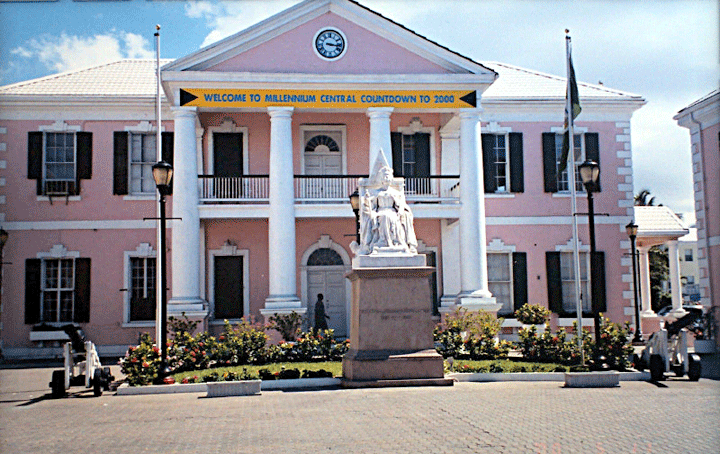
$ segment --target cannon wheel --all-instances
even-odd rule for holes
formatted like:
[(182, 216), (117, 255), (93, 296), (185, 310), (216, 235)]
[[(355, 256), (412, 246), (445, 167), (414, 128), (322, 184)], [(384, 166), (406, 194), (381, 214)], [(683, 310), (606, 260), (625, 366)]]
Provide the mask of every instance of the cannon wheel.
[(94, 396), (97, 397), (101, 396), (104, 388), (103, 383), (105, 381), (102, 376), (102, 372), (99, 368), (94, 370), (92, 382), (93, 386)]
[(688, 376), (690, 381), (698, 381), (700, 377), (701, 373), (701, 366), (700, 357), (695, 354), (691, 354), (689, 357), (688, 372)]
[(52, 398), (60, 398), (64, 396), (66, 391), (65, 388), (65, 382), (64, 371), (60, 370), (55, 370), (57, 371), (53, 371), (51, 380), (50, 385), (52, 392)]
[(110, 384), (112, 380), (112, 378), (111, 371), (109, 367), (102, 367), (103, 386), (104, 384), (103, 389), (106, 391), (110, 391)]
[(651, 381), (660, 381), (664, 380), (665, 365), (661, 355), (657, 354), (652, 354), (650, 357), (650, 365)]

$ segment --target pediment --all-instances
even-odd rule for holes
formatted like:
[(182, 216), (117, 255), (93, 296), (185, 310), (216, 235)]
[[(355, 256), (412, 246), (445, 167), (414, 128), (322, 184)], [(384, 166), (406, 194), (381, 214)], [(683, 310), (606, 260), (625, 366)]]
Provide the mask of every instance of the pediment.
[[(497, 76), (494, 71), (468, 58), (454, 52), (357, 3), (347, 0), (307, 0), (249, 28), (187, 56), (181, 58), (163, 67), (164, 72), (180, 72), (184, 71), (222, 73), (305, 74), (423, 74), (434, 75), (459, 74), (480, 76), (491, 81)], [(314, 49), (314, 40), (319, 31), (327, 28), (338, 29), (346, 38), (346, 49), (341, 57), (331, 61), (321, 58)]]

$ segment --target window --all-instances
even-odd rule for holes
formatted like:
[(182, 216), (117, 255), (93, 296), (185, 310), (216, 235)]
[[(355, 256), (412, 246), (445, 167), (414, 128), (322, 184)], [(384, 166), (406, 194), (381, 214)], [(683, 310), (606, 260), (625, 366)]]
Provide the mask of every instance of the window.
[(487, 253), (488, 282), (489, 290), (496, 299), (498, 304), (502, 304), (502, 308), (497, 312), (500, 314), (509, 314), (513, 312), (512, 281), (511, 254), (507, 253)]
[(78, 195), (80, 191), (80, 179), (91, 179), (92, 157), (92, 133), (84, 132), (64, 131), (28, 132), (28, 178), (37, 180), (37, 195), (60, 195), (65, 196)]
[(431, 160), (430, 151), (430, 140), (431, 134), (422, 132), (418, 132), (413, 134), (405, 134), (398, 132), (392, 132), (391, 135), (393, 165), (393, 172), (396, 177), (404, 177), (406, 190), (410, 194), (428, 194), (432, 192), (430, 176), (430, 164)]
[(47, 322), (69, 322), (73, 320), (74, 284), (74, 259), (50, 259), (42, 261), (42, 296), (41, 307), (42, 321)]
[(245, 317), (251, 312), (249, 304), (250, 298), (250, 269), (249, 250), (239, 248), (229, 240), (219, 250), (209, 250), (209, 268), (211, 272), (208, 298), (215, 323), (222, 323), (223, 319), (235, 320)]
[(130, 257), (130, 285), (128, 289), (130, 296), (130, 321), (151, 321), (155, 320), (156, 308), (156, 261), (155, 257)]
[(684, 254), (684, 260), (687, 262), (692, 262), (693, 260), (693, 250), (691, 249), (685, 249)]
[[(576, 304), (577, 298), (575, 288), (575, 268), (574, 255), (572, 251), (563, 250), (556, 252), (546, 252), (546, 258), (549, 306), (553, 312), (566, 315), (576, 313)], [(591, 294), (590, 269), (590, 253), (580, 251), (580, 280), (582, 296), (582, 313), (591, 314), (594, 306), (601, 312), (606, 312), (605, 293), (605, 269), (603, 252), (596, 252), (594, 257), (595, 263), (593, 279), (594, 287)]]
[(130, 192), (133, 194), (154, 194), (156, 187), (152, 173), (152, 166), (157, 163), (156, 155), (157, 153), (157, 141), (156, 134), (150, 133), (129, 133), (130, 159), (130, 169), (129, 176)]
[(502, 193), (515, 192), (519, 193), (524, 191), (523, 148), (523, 142), (522, 133), (511, 133), (501, 134), (482, 134), (482, 141), (483, 163), (485, 193)]
[[(157, 161), (157, 137), (155, 132), (144, 131), (118, 131), (114, 132), (113, 168), (114, 172), (113, 185), (113, 194), (122, 195), (150, 196), (155, 194), (155, 186), (152, 174), (152, 167)], [(172, 132), (163, 132), (161, 137), (162, 157), (166, 162), (173, 164), (173, 142), (174, 138)], [(149, 125), (145, 125), (145, 129), (150, 129)]]
[(25, 320), (26, 324), (45, 323), (66, 323), (70, 322), (83, 323), (89, 322), (90, 287), (90, 259), (75, 257), (76, 253), (54, 254), (41, 254), (41, 258), (26, 260), (25, 294)]
[[(570, 192), (568, 168), (559, 173), (560, 162), (562, 153), (563, 134), (549, 133), (542, 133), (543, 151), (544, 188), (546, 192), (556, 193), (557, 192)], [(599, 141), (599, 135), (595, 133), (574, 134), (574, 146), (576, 157), (576, 164), (581, 164), (586, 158), (594, 161), (600, 164)], [(578, 171), (576, 166), (576, 191), (583, 192), (584, 188)], [(599, 180), (594, 191), (598, 192), (601, 190)]]

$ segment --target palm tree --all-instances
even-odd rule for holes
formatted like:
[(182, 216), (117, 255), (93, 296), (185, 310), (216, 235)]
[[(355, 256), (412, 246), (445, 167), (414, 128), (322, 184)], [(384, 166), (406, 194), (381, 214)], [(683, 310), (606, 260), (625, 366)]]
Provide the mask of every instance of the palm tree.
[[(648, 189), (644, 189), (634, 196), (634, 206), (655, 206), (655, 197), (650, 197), (650, 192)], [(662, 206), (662, 204), (658, 204), (658, 206)]]
[[(651, 286), (651, 305), (653, 310), (657, 312), (659, 308), (669, 303), (669, 297), (668, 293), (663, 291), (662, 282), (667, 281), (669, 273), (668, 257), (667, 250), (654, 245), (649, 251), (649, 262)], [(634, 206), (655, 206), (655, 196), (651, 197), (649, 189), (644, 189), (634, 196)], [(662, 206), (661, 203), (656, 206)]]

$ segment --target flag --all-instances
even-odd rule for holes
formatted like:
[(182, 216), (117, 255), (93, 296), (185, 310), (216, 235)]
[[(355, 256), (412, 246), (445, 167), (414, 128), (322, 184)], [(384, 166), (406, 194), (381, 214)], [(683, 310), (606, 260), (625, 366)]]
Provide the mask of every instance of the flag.
[(560, 163), (559, 172), (565, 171), (567, 163), (570, 146), (569, 129), (571, 122), (580, 114), (581, 110), (577, 85), (571, 56), (568, 51), (568, 88), (566, 94), (569, 98), (567, 99), (565, 111), (564, 132), (561, 158)]

